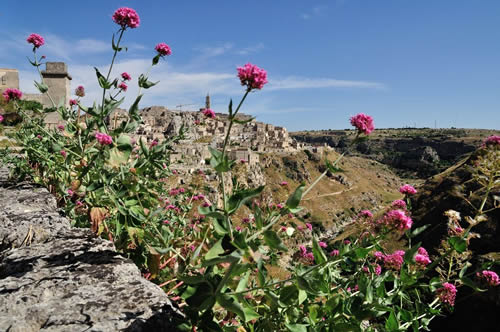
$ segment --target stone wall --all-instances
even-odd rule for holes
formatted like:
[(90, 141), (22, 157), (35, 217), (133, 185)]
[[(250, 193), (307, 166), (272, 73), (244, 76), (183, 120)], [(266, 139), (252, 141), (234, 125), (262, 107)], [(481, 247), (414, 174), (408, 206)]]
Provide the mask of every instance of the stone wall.
[(0, 199), (2, 206), (0, 213), (0, 331), (166, 331), (174, 331), (173, 322), (183, 317), (160, 288), (142, 277), (137, 267), (129, 260), (119, 255), (111, 242), (96, 237), (87, 229), (71, 228), (67, 219), (58, 214), (55, 199), (44, 189), (28, 183), (11, 183), (7, 181), (7, 171), (0, 168)]

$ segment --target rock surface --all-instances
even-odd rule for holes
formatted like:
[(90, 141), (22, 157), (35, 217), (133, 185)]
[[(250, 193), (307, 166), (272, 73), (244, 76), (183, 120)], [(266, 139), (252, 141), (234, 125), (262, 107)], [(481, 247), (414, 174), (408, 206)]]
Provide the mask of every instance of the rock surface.
[(142, 278), (139, 270), (131, 261), (119, 255), (111, 242), (95, 237), (88, 229), (72, 229), (68, 221), (57, 213), (55, 200), (46, 190), (27, 183), (13, 184), (6, 181), (6, 172), (3, 168), (0, 172), (0, 196), (3, 205), (0, 217), (0, 331), (175, 331), (174, 321), (183, 317), (159, 287)]

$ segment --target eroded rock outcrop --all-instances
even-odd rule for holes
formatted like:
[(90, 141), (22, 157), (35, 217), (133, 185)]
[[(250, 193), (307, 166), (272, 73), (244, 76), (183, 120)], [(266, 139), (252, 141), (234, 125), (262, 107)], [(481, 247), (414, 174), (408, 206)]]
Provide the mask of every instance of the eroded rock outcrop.
[(175, 331), (174, 321), (183, 317), (159, 287), (142, 278), (139, 270), (131, 261), (119, 255), (111, 242), (95, 237), (88, 229), (72, 229), (68, 221), (57, 213), (55, 200), (46, 190), (27, 183), (15, 184), (6, 182), (6, 171), (0, 170), (0, 196), (2, 203), (0, 214), (0, 331)]

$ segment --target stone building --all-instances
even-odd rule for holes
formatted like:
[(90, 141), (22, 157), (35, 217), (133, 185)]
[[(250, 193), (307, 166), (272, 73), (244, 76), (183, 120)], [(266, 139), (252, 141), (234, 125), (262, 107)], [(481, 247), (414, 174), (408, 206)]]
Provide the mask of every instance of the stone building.
[(9, 88), (12, 88), (19, 89), (19, 73), (17, 69), (14, 69), (0, 68), (0, 95), (5, 89)]

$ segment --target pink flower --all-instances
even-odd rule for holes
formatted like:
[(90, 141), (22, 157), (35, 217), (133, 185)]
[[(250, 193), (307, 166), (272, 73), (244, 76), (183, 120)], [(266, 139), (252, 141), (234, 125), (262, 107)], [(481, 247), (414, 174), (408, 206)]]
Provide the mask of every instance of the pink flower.
[(304, 227), (302, 226), (297, 226), (297, 229), (300, 231), (304, 230)]
[(194, 121), (195, 125), (198, 125), (202, 122), (200, 120), (196, 120)]
[(400, 209), (405, 210), (407, 206), (406, 202), (402, 200), (398, 199), (398, 200), (393, 201), (391, 205), (392, 208)]
[(378, 251), (376, 251), (373, 253), (373, 257), (374, 256), (376, 260), (383, 260), (385, 256), (382, 252)]
[(40, 135), (37, 135), (37, 137), (40, 141), (41, 140), (44, 138)]
[(4, 118), (1, 114), (0, 117), (0, 123), (3, 122)]
[(203, 205), (203, 207), (209, 207), (212, 205), (208, 202), (204, 202)]
[(452, 284), (445, 282), (447, 283), (443, 283), (443, 287), (436, 290), (437, 295), (440, 301), (444, 303), (446, 303), (452, 306), (454, 306), (457, 291), (455, 286)]
[(79, 206), (83, 206), (83, 203), (80, 201), (76, 201), (76, 205)]
[(157, 51), (160, 56), (168, 56), (172, 54), (171, 48), (165, 43), (160, 43), (155, 46), (155, 50)]
[(483, 145), (488, 146), (492, 146), (499, 145), (500, 147), (500, 136), (496, 135), (491, 135), (493, 136), (490, 136), (484, 141)]
[(312, 227), (313, 229), (312, 224), (308, 223), (307, 223), (305, 224), (309, 231), (312, 231)]
[(216, 116), (214, 111), (210, 109), (204, 109), (202, 112), (205, 117), (215, 119)]
[(287, 227), (285, 226), (281, 226), (280, 229), (282, 232), (286, 232), (287, 231)]
[(33, 33), (28, 36), (27, 41), (28, 43), (33, 44), (34, 48), (38, 48), (43, 45), (44, 45), (44, 38), (41, 36), (35, 33)]
[(368, 135), (374, 130), (373, 118), (372, 117), (362, 113), (360, 113), (350, 118), (350, 122), (352, 126), (356, 127), (359, 132)]
[(388, 212), (384, 215), (383, 222), (384, 223), (389, 226), (392, 226), (402, 231), (407, 230), (411, 228), (413, 222), (411, 218), (406, 215), (404, 211), (400, 210), (392, 210)]
[(417, 263), (421, 265), (426, 266), (431, 263), (431, 261), (428, 256), (423, 255), (419, 254), (418, 253), (415, 257), (416, 264)]
[(75, 95), (79, 97), (84, 97), (85, 95), (85, 89), (82, 85), (78, 86), (75, 90)]
[(122, 79), (126, 81), (130, 81), (132, 78), (127, 72), (123, 72), (121, 75)]
[(404, 251), (397, 251), (390, 255), (384, 256), (383, 261), (384, 259), (384, 266), (388, 269), (400, 270), (404, 260), (403, 261)]
[(244, 217), (242, 220), (243, 223), (249, 223), (250, 221), (251, 220), (247, 217)]
[(70, 99), (69, 101), (69, 105), (72, 106), (74, 106), (78, 104), (77, 100), (73, 99)]
[(374, 270), (374, 271), (377, 276), (381, 274), (382, 269), (380, 265), (378, 264), (376, 264)]
[(327, 246), (327, 244), (325, 242), (321, 241), (317, 244), (322, 248), (326, 248)]
[(21, 99), (22, 95), (22, 92), (17, 89), (13, 88), (7, 88), (3, 93), (3, 97), (6, 102), (8, 102), (11, 100), (17, 100)]
[(126, 84), (123, 82), (119, 84), (118, 87), (119, 89), (125, 92), (125, 90), (126, 92), (128, 88), (127, 84)]
[(283, 181), (279, 184), (282, 186), (287, 186), (288, 184), (288, 182), (287, 181)]
[(169, 220), (165, 220), (164, 219), (163, 224), (168, 224), (166, 225), (170, 224), (170, 221)]
[(158, 141), (157, 140), (153, 140), (150, 144), (150, 147), (154, 147), (154, 146), (158, 145)]
[(112, 17), (113, 21), (119, 25), (124, 29), (127, 27), (133, 28), (137, 28), (138, 27), (140, 23), (140, 19), (136, 11), (133, 9), (127, 7), (123, 7), (116, 10)]
[(246, 160), (244, 159), (240, 159), (240, 163), (245, 164), (246, 162)]
[(67, 154), (65, 150), (61, 150), (60, 153), (65, 159), (67, 155)]
[(350, 240), (346, 239), (345, 241), (344, 239), (344, 244), (347, 245), (348, 245), (352, 242)]
[(279, 209), (283, 209), (284, 207), (285, 206), (281, 203), (280, 203), (275, 206)]
[(95, 134), (95, 136), (98, 142), (102, 145), (108, 145), (112, 144), (112, 138), (111, 136), (104, 133), (101, 133), (99, 132)]
[(476, 273), (477, 277), (481, 279), (483, 281), (490, 286), (496, 286), (500, 285), (500, 280), (498, 275), (493, 271), (488, 270), (484, 270), (480, 272), (478, 272)]
[(57, 126), (58, 130), (63, 131), (65, 128), (65, 126), (63, 125), (59, 125)]
[(67, 191), (68, 195), (72, 196), (74, 194), (73, 190), (69, 189)]
[(402, 194), (409, 195), (413, 195), (417, 193), (417, 190), (412, 186), (408, 184), (405, 184), (399, 188), (399, 190)]
[(267, 73), (265, 70), (261, 69), (255, 65), (248, 63), (242, 67), (237, 68), (239, 78), (242, 86), (247, 86), (247, 90), (257, 89), (261, 89), (267, 82), (268, 84), (267, 77)]
[(331, 251), (329, 255), (332, 256), (339, 256), (339, 250), (335, 249)]
[(373, 217), (373, 213), (372, 215), (371, 211), (367, 210), (362, 210), (359, 214), (360, 217), (371, 218)]

